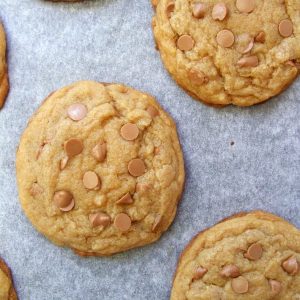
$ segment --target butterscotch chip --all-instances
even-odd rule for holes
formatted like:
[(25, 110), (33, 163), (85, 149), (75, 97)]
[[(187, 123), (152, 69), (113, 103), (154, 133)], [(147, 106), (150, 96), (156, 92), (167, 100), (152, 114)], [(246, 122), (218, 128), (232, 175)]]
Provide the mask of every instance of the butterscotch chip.
[(227, 48), (231, 47), (234, 43), (235, 39), (234, 34), (229, 30), (225, 29), (225, 30), (220, 31), (217, 35), (216, 39), (218, 44), (222, 47)]
[(188, 73), (188, 78), (194, 83), (198, 85), (202, 85), (202, 84), (206, 83), (207, 79), (204, 73), (201, 71), (193, 69), (190, 69)]
[(207, 269), (202, 267), (198, 267), (195, 271), (193, 276), (193, 280), (198, 280), (202, 278), (208, 271)]
[(282, 290), (282, 286), (280, 282), (275, 280), (269, 280), (269, 284), (271, 289), (272, 296), (278, 295), (281, 291)]
[[(152, 96), (119, 84), (106, 84), (90, 81), (80, 81), (53, 93), (32, 118), (22, 137), (17, 156), (17, 175), (22, 206), (33, 225), (54, 243), (68, 247), (81, 255), (107, 256), (155, 242), (170, 226), (176, 214), (177, 205), (182, 192), (184, 180), (184, 163), (174, 121), (169, 116)], [(71, 121), (67, 113), (67, 108), (82, 101), (88, 108), (88, 112), (82, 121)], [(131, 143), (121, 137), (121, 127), (129, 122), (139, 129), (138, 137)], [(132, 229), (122, 232), (114, 226), (115, 217), (121, 213), (126, 213), (132, 220)], [(39, 148), (45, 138), (51, 138), (51, 142), (45, 148), (39, 160), (35, 159), (35, 150)], [(160, 212), (164, 214), (163, 221), (153, 233), (154, 219)], [(80, 151), (68, 151), (70, 146), (77, 145), (79, 139)], [(156, 146), (160, 147), (160, 157), (155, 157), (154, 152)], [(74, 157), (70, 156), (78, 153), (83, 149), (82, 153)], [(116, 221), (125, 219), (119, 216)], [(163, 7), (164, 18), (167, 18)], [(69, 139), (74, 138), (75, 142)]]
[(220, 21), (224, 20), (227, 15), (227, 13), (228, 11), (225, 3), (219, 3), (215, 5), (214, 6), (212, 12), (212, 18), (215, 20), (220, 20)]
[(236, 6), (239, 11), (243, 13), (248, 13), (252, 12), (255, 8), (256, 4), (256, 0), (237, 0), (236, 2)]
[(248, 249), (244, 256), (249, 259), (252, 260), (257, 260), (261, 258), (263, 253), (263, 250), (262, 246), (258, 243), (253, 243)]
[(295, 257), (291, 257), (282, 263), (282, 267), (288, 274), (292, 275), (296, 275), (298, 273), (299, 269), (299, 263)]
[(98, 176), (95, 172), (91, 171), (87, 171), (86, 173), (85, 171), (83, 178), (83, 182), (84, 186), (88, 189), (98, 189), (100, 186), (100, 180)]
[(240, 59), (237, 63), (238, 66), (241, 67), (254, 67), (258, 66), (259, 62), (258, 57), (254, 55), (252, 56), (244, 57)]
[(128, 141), (132, 141), (136, 139), (137, 138), (139, 134), (139, 130), (136, 124), (128, 123), (124, 125), (123, 125), (120, 131), (121, 136), (126, 140)]
[(161, 223), (162, 219), (162, 216), (161, 215), (157, 215), (155, 219), (153, 224), (152, 229), (153, 232), (157, 231), (158, 228)]
[(249, 284), (247, 279), (241, 276), (233, 279), (232, 278), (231, 285), (231, 286), (234, 292), (238, 294), (243, 294), (248, 292), (249, 288)]
[(125, 232), (129, 230), (131, 226), (131, 219), (128, 215), (124, 213), (120, 213), (115, 217), (114, 224), (117, 229), (123, 232)]
[(203, 18), (206, 12), (206, 5), (205, 3), (197, 2), (199, 3), (194, 3), (192, 6), (192, 13), (195, 18)]
[(166, 13), (168, 18), (170, 18), (173, 11), (174, 11), (175, 7), (175, 3), (173, 2), (169, 2), (166, 8)]
[(62, 158), (60, 162), (60, 170), (66, 169), (64, 168), (66, 167), (69, 160), (69, 157), (67, 156), (63, 158)]
[(193, 39), (190, 35), (184, 34), (179, 37), (177, 41), (177, 46), (180, 50), (184, 51), (188, 51), (192, 50), (195, 44), (194, 40)]
[(128, 170), (131, 175), (135, 177), (137, 177), (143, 175), (145, 173), (146, 167), (143, 161), (144, 160), (138, 159), (134, 159), (130, 161), (128, 165)]
[(151, 107), (150, 105), (147, 109), (147, 111), (152, 118), (153, 118), (159, 115), (159, 112), (155, 107), (151, 105)]
[(266, 42), (265, 41), (266, 35), (264, 31), (260, 31), (262, 32), (259, 32), (255, 38), (255, 42), (262, 43)]
[(293, 33), (293, 23), (288, 19), (284, 19), (286, 20), (282, 20), (279, 24), (278, 29), (280, 34), (284, 37), (290, 37)]
[[(159, 7), (153, 19), (156, 25), (153, 29), (156, 42), (164, 64), (174, 80), (190, 95), (199, 100), (219, 107), (232, 104), (242, 106), (250, 106), (264, 101), (280, 93), (290, 85), (300, 73), (296, 69), (284, 67), (284, 63), (289, 60), (300, 61), (300, 45), (299, 41), (300, 31), (295, 29), (299, 27), (298, 7), (295, 2), (291, 3), (287, 0), (281, 4), (277, 1), (245, 0), (208, 1), (196, 0), (176, 0), (176, 7), (171, 19), (166, 18), (164, 9), (167, 7), (168, 0), (160, 1)], [(250, 53), (260, 59), (258, 68), (253, 69), (253, 60), (250, 61), (252, 69), (240, 69), (242, 65), (249, 63), (243, 59), (239, 64), (235, 63), (241, 58), (240, 53), (249, 57)], [(191, 69), (202, 71), (208, 84), (207, 87), (202, 86), (202, 79), (197, 83), (197, 77), (190, 73)], [(276, 28), (278, 26), (285, 36), (290, 37), (282, 42)], [(290, 22), (280, 23), (287, 18)], [(254, 66), (259, 62), (255, 60)]]
[(75, 204), (73, 196), (70, 192), (63, 190), (55, 192), (53, 199), (55, 206), (61, 210), (66, 212), (72, 210)]
[(116, 203), (119, 204), (132, 204), (133, 202), (133, 200), (130, 194), (131, 193), (127, 193), (119, 199)]
[(98, 143), (92, 150), (92, 154), (95, 159), (99, 162), (103, 162), (104, 161), (106, 157), (107, 149), (106, 143)]
[(230, 277), (231, 278), (235, 278), (239, 276), (240, 276), (240, 272), (238, 267), (235, 265), (228, 265), (226, 266), (221, 270), (220, 275), (228, 278)]
[(79, 154), (83, 151), (83, 144), (81, 140), (79, 139), (74, 138), (67, 140), (64, 145), (64, 148), (66, 153), (68, 157), (73, 157)]
[(91, 223), (92, 227), (102, 226), (105, 227), (109, 225), (111, 221), (111, 220), (110, 216), (106, 214), (101, 212), (97, 212), (89, 215), (89, 219)]
[(83, 119), (87, 114), (87, 109), (85, 105), (80, 103), (75, 103), (77, 104), (71, 104), (73, 105), (69, 106), (67, 111), (69, 118), (75, 121), (79, 121)]
[[(201, 299), (205, 300), (218, 299), (257, 299), (289, 299), (300, 293), (300, 285), (298, 284), (300, 272), (294, 273), (298, 266), (295, 262), (295, 257), (299, 263), (300, 243), (300, 230), (277, 216), (261, 211), (255, 211), (247, 213), (239, 213), (223, 220), (211, 228), (203, 231), (193, 238), (183, 251), (180, 257), (174, 278), (170, 300), (184, 299), (188, 300)], [(202, 271), (199, 277), (194, 275), (196, 268), (204, 266), (209, 270), (202, 279)], [(242, 257), (244, 250), (249, 253), (256, 261)], [(282, 269), (281, 265), (288, 266), (288, 270), (295, 275), (291, 276)], [(262, 258), (260, 246), (263, 250)], [(286, 265), (283, 263), (291, 259)], [(199, 278), (197, 282), (194, 277)], [(287, 258), (287, 253), (291, 254)]]

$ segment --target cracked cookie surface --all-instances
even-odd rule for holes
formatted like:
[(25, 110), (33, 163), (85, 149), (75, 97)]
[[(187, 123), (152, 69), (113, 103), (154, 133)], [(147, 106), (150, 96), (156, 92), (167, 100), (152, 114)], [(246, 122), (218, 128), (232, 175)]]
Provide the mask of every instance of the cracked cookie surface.
[(268, 299), (295, 300), (300, 298), (300, 233), (298, 229), (284, 220), (274, 215), (260, 211), (237, 214), (225, 220), (211, 228), (198, 234), (189, 244), (181, 255), (173, 284), (171, 299), (176, 300), (234, 300), (243, 299), (247, 300)]
[(36, 228), (56, 244), (69, 247), (82, 255), (108, 255), (151, 243), (158, 239), (173, 221), (184, 184), (184, 164), (175, 124), (169, 116), (151, 96), (119, 84), (105, 84), (89, 81), (82, 81), (61, 89), (49, 96), (31, 119), (21, 139), (17, 155), (17, 173), (20, 201), (26, 214)]
[(6, 40), (4, 28), (0, 21), (0, 110), (4, 104), (6, 98), (9, 90), (8, 74), (6, 58)]
[(0, 258), (0, 299), (3, 300), (16, 300), (18, 299), (13, 285), (11, 272), (5, 262)]
[(163, 61), (167, 69), (178, 84), (194, 97), (207, 103), (222, 106), (232, 104), (242, 106), (250, 106), (264, 101), (278, 94), (290, 85), (299, 73), (300, 53), (300, 3), (296, 0), (272, 0), (268, 1), (256, 0), (199, 1), (183, 0), (159, 0), (156, 4), (156, 13), (152, 23), (155, 39)]

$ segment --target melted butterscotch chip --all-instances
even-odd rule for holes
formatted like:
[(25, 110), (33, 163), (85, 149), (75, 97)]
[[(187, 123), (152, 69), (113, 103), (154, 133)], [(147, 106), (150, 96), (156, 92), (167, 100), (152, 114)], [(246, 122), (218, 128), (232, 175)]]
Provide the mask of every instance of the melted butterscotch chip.
[(290, 37), (293, 33), (293, 23), (288, 19), (284, 20), (282, 20), (279, 24), (278, 28), (279, 32), (282, 35), (280, 36), (286, 37)]
[(235, 265), (228, 265), (226, 266), (221, 270), (220, 275), (228, 278), (230, 277), (231, 278), (235, 278), (239, 276), (240, 276), (240, 272), (238, 267)]
[(257, 260), (261, 258), (263, 253), (263, 249), (261, 245), (258, 243), (253, 243), (248, 249), (244, 256), (250, 260)]
[(265, 41), (266, 35), (264, 31), (262, 31), (258, 33), (255, 38), (255, 42), (262, 43), (266, 42)]
[(119, 204), (132, 204), (133, 202), (133, 200), (130, 194), (131, 193), (127, 193), (119, 199), (116, 203)]
[(238, 66), (241, 67), (254, 67), (258, 66), (259, 62), (258, 57), (254, 55), (251, 56), (245, 57), (244, 57), (240, 59), (237, 63)]
[(272, 296), (278, 295), (281, 292), (282, 286), (280, 282), (275, 280), (269, 280), (269, 284), (271, 289)]
[(172, 13), (173, 13), (175, 8), (175, 4), (172, 0), (171, 2), (169, 2), (166, 8), (166, 13), (168, 18), (170, 18)]
[(68, 157), (73, 157), (79, 154), (83, 151), (83, 144), (81, 140), (79, 139), (74, 138), (67, 140), (64, 145), (64, 148), (66, 153)]
[(255, 9), (256, 5), (256, 0), (237, 0), (236, 2), (236, 6), (238, 10), (242, 13), (250, 13)]
[(105, 213), (101, 212), (97, 212), (89, 215), (89, 219), (91, 223), (92, 227), (96, 227), (101, 226), (105, 227), (109, 225), (111, 221), (111, 220), (110, 216)]
[(195, 42), (191, 36), (186, 34), (184, 34), (179, 37), (177, 41), (177, 45), (178, 49), (182, 50), (183, 51), (188, 51), (192, 50), (195, 44)]
[(75, 103), (77, 104), (72, 104), (72, 105), (68, 107), (67, 111), (69, 118), (75, 121), (79, 121), (83, 119), (87, 114), (87, 109), (85, 105), (80, 103)]
[(225, 30), (220, 31), (217, 35), (216, 39), (218, 44), (222, 47), (227, 48), (231, 47), (234, 43), (235, 39), (234, 34), (229, 30), (225, 29)]
[(198, 267), (195, 271), (193, 276), (193, 280), (198, 280), (202, 278), (207, 272), (208, 271), (207, 269), (202, 267)]
[(123, 125), (120, 131), (121, 136), (126, 140), (128, 141), (132, 141), (136, 139), (137, 138), (139, 134), (139, 130), (136, 124), (128, 123), (124, 125)]
[(158, 228), (160, 225), (162, 221), (162, 217), (161, 215), (157, 215), (152, 226), (152, 231), (155, 232)]
[(288, 274), (292, 275), (296, 275), (298, 273), (299, 269), (299, 263), (295, 257), (291, 257), (282, 263), (282, 267)]
[(131, 175), (135, 177), (137, 177), (143, 175), (145, 173), (146, 167), (143, 161), (144, 160), (138, 159), (134, 159), (130, 161), (128, 165), (128, 170)]
[(66, 169), (64, 168), (66, 167), (69, 160), (69, 157), (67, 156), (63, 158), (62, 158), (60, 162), (60, 170)]
[(104, 161), (106, 157), (107, 149), (106, 143), (98, 143), (92, 150), (92, 154), (95, 159), (99, 162), (103, 162)]
[(91, 171), (86, 171), (83, 177), (83, 182), (84, 186), (88, 189), (99, 189), (100, 187), (101, 182), (98, 176), (95, 172)]
[(66, 212), (72, 210), (75, 204), (73, 197), (73, 196), (70, 192), (63, 190), (55, 192), (53, 199), (55, 205), (61, 210)]
[(207, 5), (205, 3), (197, 2), (199, 3), (194, 3), (192, 6), (192, 13), (195, 18), (203, 18), (205, 15), (207, 9)]
[(220, 21), (224, 20), (227, 15), (228, 11), (227, 7), (225, 3), (219, 3), (215, 5), (214, 6), (212, 12), (212, 18), (215, 20), (220, 20)]
[(192, 69), (190, 69), (188, 73), (188, 77), (194, 84), (201, 85), (207, 82), (207, 78), (203, 72), (198, 70)]
[(115, 217), (114, 224), (116, 228), (122, 232), (125, 232), (129, 230), (131, 226), (131, 219), (128, 215), (124, 213), (120, 213)]
[(249, 285), (248, 281), (245, 277), (241, 276), (238, 277), (231, 280), (231, 286), (234, 292), (238, 294), (242, 294), (247, 293), (249, 289)]
[(147, 111), (152, 118), (154, 118), (159, 115), (159, 111), (153, 106), (152, 105), (148, 107), (147, 110)]

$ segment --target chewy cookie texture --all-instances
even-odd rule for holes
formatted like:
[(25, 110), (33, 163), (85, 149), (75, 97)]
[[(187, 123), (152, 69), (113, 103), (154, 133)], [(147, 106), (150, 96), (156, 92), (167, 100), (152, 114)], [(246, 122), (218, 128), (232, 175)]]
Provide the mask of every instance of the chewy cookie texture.
[(300, 299), (300, 231), (292, 225), (277, 216), (260, 211), (237, 214), (228, 219), (201, 233), (192, 240), (181, 255), (173, 284), (171, 300), (202, 300), (223, 299), (230, 300), (241, 299), (254, 300), (261, 299), (265, 300), (270, 299), (293, 300)]
[(167, 69), (178, 84), (194, 97), (209, 104), (218, 105), (223, 105), (233, 104), (241, 106), (248, 106), (262, 102), (279, 93), (286, 88), (298, 76), (300, 63), (300, 2), (296, 0), (238, 0), (216, 1), (162, 0), (158, 1), (152, 0), (152, 4), (156, 7), (156, 13), (152, 24), (157, 45), (164, 63)]
[(73, 248), (79, 255), (108, 255), (151, 243), (158, 239), (173, 221), (184, 184), (184, 167), (182, 154), (174, 122), (152, 97), (148, 95), (119, 84), (105, 84), (88, 81), (82, 81), (61, 89), (50, 95), (30, 121), (22, 137), (17, 155), (17, 174), (20, 198), (23, 209), (35, 227), (56, 244)]
[(0, 109), (3, 107), (5, 100), (9, 90), (8, 73), (6, 59), (6, 41), (5, 32), (3, 26), (0, 21)]
[(2, 259), (0, 257), (0, 299), (3, 300), (16, 300), (18, 299), (16, 293), (16, 292), (13, 286), (12, 278), (11, 273), (8, 267)]

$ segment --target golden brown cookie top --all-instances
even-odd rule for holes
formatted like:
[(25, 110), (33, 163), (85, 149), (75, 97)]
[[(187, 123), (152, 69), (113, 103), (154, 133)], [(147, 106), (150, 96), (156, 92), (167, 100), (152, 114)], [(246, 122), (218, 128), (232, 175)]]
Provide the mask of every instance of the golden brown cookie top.
[(6, 40), (4, 28), (0, 21), (0, 110), (4, 104), (9, 88), (8, 78), (8, 74), (6, 58)]
[(30, 121), (22, 137), (17, 156), (17, 173), (21, 203), (26, 214), (34, 225), (51, 240), (58, 244), (68, 246), (83, 254), (108, 255), (153, 242), (166, 230), (174, 218), (177, 204), (183, 188), (184, 176), (183, 160), (174, 122), (152, 97), (148, 95), (119, 84), (104, 84), (88, 81), (82, 81), (61, 89), (50, 95)]
[(271, 214), (259, 211), (237, 215), (232, 217), (201, 233), (193, 239), (182, 254), (175, 277), (173, 287), (171, 300), (196, 300), (225, 299), (229, 300), (242, 299), (252, 300), (261, 299), (276, 299), (287, 300), (300, 298), (300, 233), (298, 229), (282, 219)]
[(3, 300), (17, 300), (17, 296), (13, 285), (11, 273), (8, 267), (2, 259), (0, 257), (0, 299)]
[(192, 95), (208, 103), (223, 105), (233, 104), (243, 106), (252, 105), (264, 101), (280, 92), (290, 84), (297, 75), (300, 61), (300, 20), (299, 15), (300, 5), (299, 1), (293, 0), (280, 1), (276, 0), (265, 1), (255, 0), (198, 1), (194, 0), (162, 0), (157, 3), (156, 12), (153, 22), (154, 35), (164, 64), (177, 82)]

